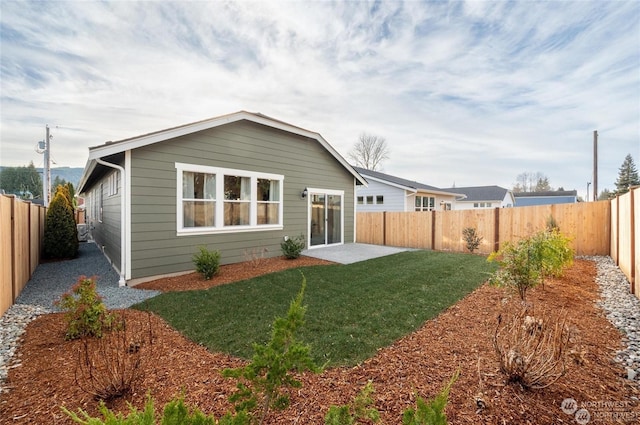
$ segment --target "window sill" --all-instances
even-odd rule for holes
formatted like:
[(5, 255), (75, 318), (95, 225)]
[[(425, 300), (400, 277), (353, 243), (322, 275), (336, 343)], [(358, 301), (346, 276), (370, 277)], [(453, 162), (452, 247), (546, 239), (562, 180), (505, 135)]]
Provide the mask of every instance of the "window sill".
[(240, 233), (262, 231), (284, 230), (282, 225), (265, 225), (263, 226), (230, 226), (222, 228), (207, 228), (181, 229), (176, 232), (176, 236), (183, 236), (206, 235), (221, 234)]

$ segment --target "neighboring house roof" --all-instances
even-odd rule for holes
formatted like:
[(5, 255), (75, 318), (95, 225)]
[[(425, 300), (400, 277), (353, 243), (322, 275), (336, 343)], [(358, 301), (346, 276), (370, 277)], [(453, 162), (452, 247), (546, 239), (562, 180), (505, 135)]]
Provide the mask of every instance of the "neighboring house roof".
[(182, 136), (243, 120), (249, 121), (267, 126), (305, 137), (317, 140), (337, 161), (353, 175), (358, 184), (366, 185), (366, 181), (319, 133), (307, 130), (264, 115), (260, 113), (253, 113), (245, 111), (240, 111), (233, 113), (191, 123), (113, 142), (107, 142), (101, 145), (89, 148), (89, 158), (78, 186), (78, 193), (82, 192), (85, 184), (96, 166), (96, 160), (108, 156)]
[(523, 197), (521, 198), (528, 197), (577, 197), (577, 190), (572, 190), (568, 191), (554, 191), (532, 192), (526, 192), (514, 193), (515, 198)]
[(464, 202), (493, 201), (502, 201), (510, 190), (494, 185), (492, 186), (460, 187), (443, 189), (452, 192), (466, 195)]
[(396, 187), (414, 192), (418, 192), (418, 191), (434, 193), (455, 196), (459, 193), (454, 193), (446, 189), (442, 189), (414, 181), (409, 180), (383, 173), (366, 169), (364, 168), (354, 166), (353, 168), (361, 175), (368, 179), (378, 181), (389, 184)]

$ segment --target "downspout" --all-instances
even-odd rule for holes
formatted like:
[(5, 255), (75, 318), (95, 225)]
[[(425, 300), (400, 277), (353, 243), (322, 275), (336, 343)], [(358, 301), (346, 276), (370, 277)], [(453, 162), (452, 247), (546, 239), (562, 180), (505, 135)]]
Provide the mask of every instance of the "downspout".
[(119, 170), (121, 177), (121, 187), (122, 185), (121, 201), (121, 252), (120, 279), (118, 283), (120, 287), (126, 286), (125, 276), (126, 242), (125, 244), (126, 231), (125, 227), (126, 223), (125, 205), (126, 197), (126, 177), (124, 168), (119, 165), (107, 162), (99, 158), (95, 158), (97, 163), (105, 166)]

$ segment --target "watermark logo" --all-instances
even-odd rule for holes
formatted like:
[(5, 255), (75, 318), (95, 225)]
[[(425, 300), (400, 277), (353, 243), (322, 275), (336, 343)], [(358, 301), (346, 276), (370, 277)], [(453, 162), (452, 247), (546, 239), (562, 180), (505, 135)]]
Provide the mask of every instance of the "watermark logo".
[(561, 409), (565, 414), (569, 415), (573, 415), (578, 409), (576, 400), (572, 398), (567, 398), (562, 401), (561, 405)]
[(574, 398), (565, 398), (560, 405), (562, 412), (568, 415), (573, 416), (577, 424), (582, 425), (599, 422), (634, 423), (640, 419), (640, 413), (634, 409), (635, 404), (629, 401), (591, 401), (579, 403)]

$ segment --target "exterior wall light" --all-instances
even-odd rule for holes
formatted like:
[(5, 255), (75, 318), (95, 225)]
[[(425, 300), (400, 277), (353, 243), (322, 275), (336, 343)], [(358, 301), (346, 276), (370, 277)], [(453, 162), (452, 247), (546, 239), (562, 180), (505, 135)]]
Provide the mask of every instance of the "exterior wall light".
[(307, 197), (308, 193), (308, 189), (306, 188), (302, 191), (301, 196), (303, 199)]

